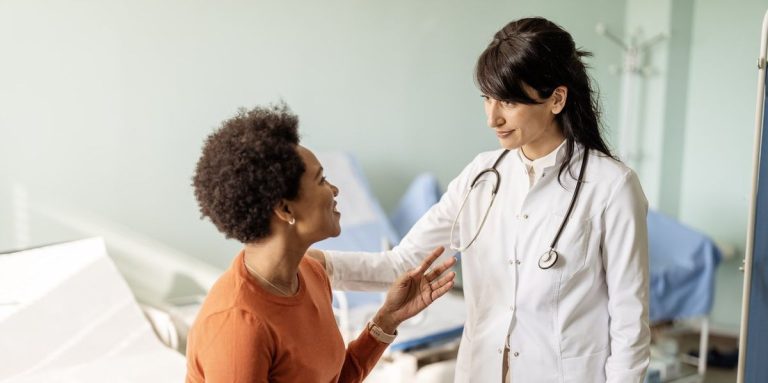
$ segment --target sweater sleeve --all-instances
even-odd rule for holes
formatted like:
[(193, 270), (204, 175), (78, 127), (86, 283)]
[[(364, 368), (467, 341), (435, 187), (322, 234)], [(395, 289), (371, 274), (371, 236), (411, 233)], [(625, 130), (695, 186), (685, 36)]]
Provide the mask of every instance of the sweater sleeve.
[[(364, 329), (357, 338), (348, 345), (345, 354), (345, 358), (339, 376), (338, 383), (362, 382), (365, 378), (375, 366), (389, 344), (383, 343), (373, 338), (368, 329)], [(320, 264), (314, 260), (309, 258), (305, 258), (313, 271), (323, 280), (330, 298), (332, 299), (332, 293), (330, 281)]]
[(362, 382), (374, 367), (386, 349), (390, 345), (380, 342), (373, 337), (367, 329), (364, 329), (358, 337), (348, 345), (342, 369), (340, 373), (338, 383)]

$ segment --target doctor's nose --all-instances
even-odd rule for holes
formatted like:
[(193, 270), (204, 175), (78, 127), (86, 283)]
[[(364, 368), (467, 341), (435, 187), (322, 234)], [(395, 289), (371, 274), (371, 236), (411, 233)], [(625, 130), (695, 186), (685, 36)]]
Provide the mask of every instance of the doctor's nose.
[(487, 125), (491, 128), (496, 128), (504, 125), (506, 122), (502, 115), (499, 113), (498, 102), (491, 102), (491, 105), (486, 106), (487, 121)]

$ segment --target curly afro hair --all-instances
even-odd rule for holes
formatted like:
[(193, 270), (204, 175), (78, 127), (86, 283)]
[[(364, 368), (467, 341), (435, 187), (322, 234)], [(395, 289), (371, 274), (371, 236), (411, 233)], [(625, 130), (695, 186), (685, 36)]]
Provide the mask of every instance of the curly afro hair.
[(247, 244), (270, 235), (270, 225), (273, 209), (281, 199), (294, 199), (298, 196), (300, 179), (306, 168), (297, 151), (299, 141), (297, 116), (293, 114), (284, 102), (266, 107), (256, 107), (251, 110), (241, 109), (236, 116), (226, 121), (206, 139), (201, 156), (196, 166), (192, 185), (200, 208), (201, 218), (208, 217), (225, 236)]

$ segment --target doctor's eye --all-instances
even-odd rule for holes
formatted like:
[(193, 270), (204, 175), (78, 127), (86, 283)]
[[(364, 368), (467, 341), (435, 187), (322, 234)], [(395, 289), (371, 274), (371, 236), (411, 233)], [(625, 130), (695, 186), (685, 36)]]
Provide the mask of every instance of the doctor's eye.
[(323, 184), (328, 183), (327, 178), (324, 176), (323, 176), (320, 181), (320, 184)]
[(489, 101), (490, 99), (491, 98), (487, 95), (483, 94), (482, 93), (480, 97), (485, 101)]
[(511, 108), (517, 105), (517, 103), (516, 102), (508, 101), (500, 101), (501, 105), (506, 108)]

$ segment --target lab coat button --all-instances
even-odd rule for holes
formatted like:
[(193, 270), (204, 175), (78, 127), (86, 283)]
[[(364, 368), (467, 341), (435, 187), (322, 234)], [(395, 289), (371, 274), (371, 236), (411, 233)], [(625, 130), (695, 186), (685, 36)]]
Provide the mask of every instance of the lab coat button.
[(510, 307), (509, 307), (511, 311), (514, 311), (515, 310), (515, 306), (514, 305), (510, 305)]
[(529, 217), (527, 214), (525, 214), (521, 217), (523, 217), (523, 219), (527, 220)]
[(500, 348), (498, 348), (497, 351), (500, 355), (502, 353), (502, 349)]
[(513, 353), (514, 357), (518, 357), (519, 356), (519, 352), (515, 352)]

